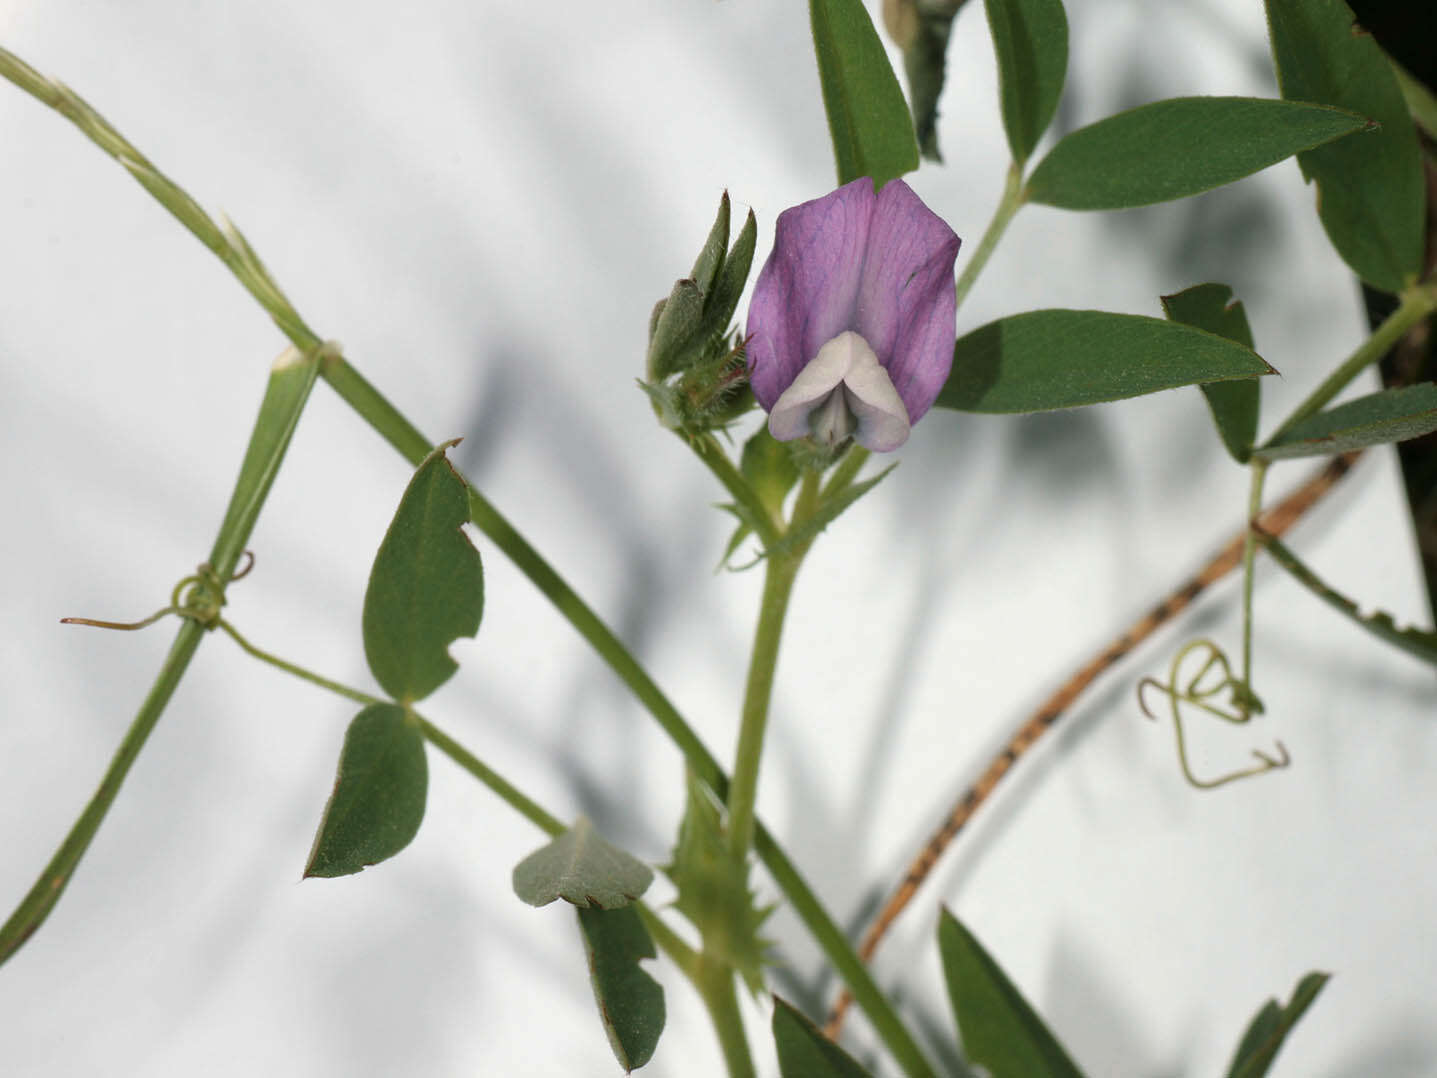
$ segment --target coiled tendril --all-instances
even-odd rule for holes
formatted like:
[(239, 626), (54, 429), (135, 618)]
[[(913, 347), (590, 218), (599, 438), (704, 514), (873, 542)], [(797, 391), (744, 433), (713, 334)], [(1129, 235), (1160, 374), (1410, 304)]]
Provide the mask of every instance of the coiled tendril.
[[(1207, 639), (1198, 639), (1184, 646), (1173, 659), (1167, 683), (1148, 676), (1139, 682), (1137, 690), (1139, 704), (1147, 718), (1157, 718), (1147, 705), (1144, 692), (1151, 687), (1168, 697), (1174, 724), (1179, 761), (1185, 780), (1198, 789), (1212, 789), (1234, 781), (1289, 766), (1290, 758), (1283, 744), (1278, 740), (1275, 756), (1259, 750), (1252, 750), (1258, 764), (1211, 779), (1200, 779), (1192, 771), (1187, 751), (1182, 705), (1188, 704), (1229, 723), (1244, 724), (1264, 710), (1262, 704), (1246, 682), (1234, 677), (1227, 657), (1218, 645)], [(1183, 682), (1182, 667), (1188, 656), (1195, 653), (1205, 654), (1194, 675)]]
[(222, 580), (208, 563), (203, 563), (197, 567), (196, 573), (181, 580), (174, 587), (169, 604), (148, 617), (134, 622), (118, 622), (79, 617), (68, 617), (60, 619), (62, 624), (78, 624), (121, 631), (135, 631), (145, 628), (171, 614), (195, 621), (207, 630), (211, 630), (223, 624), (220, 613), (226, 601), (224, 591), (228, 584), (243, 578), (252, 570), (255, 560), (252, 552), (246, 549), (243, 556), (248, 560), (226, 580)]

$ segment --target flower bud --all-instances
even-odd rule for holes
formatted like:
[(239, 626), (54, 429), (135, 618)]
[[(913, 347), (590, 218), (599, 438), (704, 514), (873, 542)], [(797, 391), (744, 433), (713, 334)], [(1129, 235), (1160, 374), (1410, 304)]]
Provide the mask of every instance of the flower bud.
[(722, 427), (752, 406), (742, 339), (728, 329), (750, 269), (756, 241), (756, 224), (751, 210), (734, 246), (729, 247), (730, 203), (726, 192), (708, 237), (688, 276), (676, 282), (668, 297), (657, 302), (650, 319), (645, 381), (639, 384), (650, 396), (662, 424), (692, 435)]

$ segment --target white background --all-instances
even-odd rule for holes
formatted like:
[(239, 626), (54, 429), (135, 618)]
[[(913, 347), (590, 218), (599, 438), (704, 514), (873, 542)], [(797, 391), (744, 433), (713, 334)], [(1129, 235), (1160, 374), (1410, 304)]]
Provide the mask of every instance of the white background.
[[(722, 189), (759, 216), (761, 260), (781, 209), (831, 189), (832, 166), (803, 5), (701, 0), (586, 5), (0, 0), (0, 42), (78, 90), (205, 205), (238, 221), (302, 313), (435, 440), (464, 435), (456, 459), (634, 649), (721, 758), (729, 757), (760, 575), (714, 573), (729, 518), (709, 508), (722, 494), (636, 391), (650, 307), (692, 263)], [(1253, 1010), (1315, 967), (1336, 975), (1273, 1071), (1290, 1077), (1435, 1074), (1436, 730), (1433, 672), (1367, 638), (1268, 567), (1258, 578), (1257, 686), (1270, 712), (1246, 730), (1192, 724), (1203, 766), (1221, 770), (1281, 737), (1295, 758), (1290, 771), (1204, 795), (1180, 781), (1169, 727), (1142, 719), (1132, 689), (1194, 634), (1240, 644), (1234, 579), (1098, 684), (1018, 771), (947, 858), (879, 954), (877, 973), (948, 1066), (955, 1056), (933, 936), (940, 901), (976, 930), (1092, 1076), (1219, 1074)], [(542, 836), (436, 753), (425, 826), (402, 856), (351, 879), (299, 881), (352, 706), (253, 662), (220, 637), (207, 641), (52, 918), (0, 974), (0, 1073), (19, 1075), (557, 1075), (618, 1073), (597, 1022), (572, 914), (519, 903), (508, 873)], [(800, 578), (779, 675), (760, 810), (839, 919), (856, 929), (952, 801), (1027, 714), (1088, 657), (1198, 566), (1241, 520), (1247, 476), (1223, 455), (1198, 392), (1028, 419), (932, 414), (899, 454), (903, 467), (823, 538)], [(280, 335), (217, 262), (69, 124), (12, 88), (0, 85), (0, 687), (0, 905), (19, 901), (90, 794), (166, 652), (173, 626), (127, 636), (58, 625), (64, 614), (127, 619), (150, 612), (210, 549)], [(1177, 205), (1103, 216), (1025, 209), (960, 315), (961, 329), (1031, 306), (1091, 307), (1156, 315), (1159, 295), (1214, 278), (1235, 286), (1269, 362), (1264, 430), (1362, 339), (1357, 288), (1329, 250), (1291, 162), (1228, 189)], [(485, 540), (486, 622), (428, 714), (562, 818), (584, 812), (645, 859), (663, 861), (682, 803), (681, 758), (559, 616)], [(408, 475), (404, 463), (320, 384), (253, 539), (258, 568), (231, 592), (230, 617), (259, 645), (367, 688), (357, 623), (369, 561)], [(1174, 93), (1274, 94), (1258, 4), (1069, 1), (1072, 61), (1057, 130)], [(1366, 604), (1420, 621), (1425, 610), (1392, 456), (1376, 452), (1294, 534), (1300, 555)], [(985, 21), (974, 3), (954, 31), (940, 133), (946, 160), (909, 180), (974, 250), (1007, 164)], [(660, 961), (670, 1023), (647, 1075), (718, 1074), (714, 1039), (684, 982)], [(793, 918), (778, 914), (776, 990), (809, 1006), (833, 987)], [(775, 1074), (763, 1006), (748, 1009), (761, 1068)], [(1273, 469), (1274, 498), (1309, 472), (1301, 462)], [(847, 1043), (862, 1055), (873, 1042), (859, 1017)]]

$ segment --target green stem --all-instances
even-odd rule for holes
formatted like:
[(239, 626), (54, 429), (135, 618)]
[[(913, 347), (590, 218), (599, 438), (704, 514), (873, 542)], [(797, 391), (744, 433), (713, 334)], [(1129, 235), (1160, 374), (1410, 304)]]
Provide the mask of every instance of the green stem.
[(179, 683), (203, 636), (205, 630), (196, 621), (185, 619), (157, 678), (121, 742), (96, 791), (62, 843), (33, 886), (0, 930), (0, 964), (8, 959), (44, 921), (61, 896), (120, 789), (129, 771)]
[(755, 1078), (755, 1071), (737, 1000), (734, 975), (730, 967), (701, 954), (697, 960), (697, 969), (693, 980), (708, 1011), (719, 1040), (729, 1078)]
[(300, 349), (307, 352), (320, 344), (320, 339), (304, 323), (240, 233), (229, 224), (219, 225), (186, 193), (125, 138), (87, 102), (64, 85), (46, 78), (8, 50), (0, 47), (0, 76), (70, 120), (93, 142), (129, 172), (167, 210), (222, 261), (268, 313), (286, 336)]
[(1270, 445), (1299, 423), (1317, 413), (1344, 389), (1360, 373), (1383, 356), (1416, 324), (1437, 310), (1437, 287), (1428, 286), (1411, 289), (1402, 295), (1400, 304), (1377, 329), (1296, 408), (1267, 441)]
[(216, 624), (249, 655), (296, 677), (365, 706), (384, 703), (383, 699), (326, 678), (255, 646), (227, 621), (220, 619)]
[(537, 827), (553, 838), (566, 831), (565, 825), (520, 791), (463, 746), (422, 716), (418, 716), (421, 728), (427, 739)]
[(778, 525), (747, 479), (735, 466), (716, 438), (711, 433), (692, 439), (680, 435), (738, 503), (745, 507), (755, 523), (755, 532), (763, 547), (768, 549), (775, 545), (780, 537)]
[(958, 280), (955, 287), (957, 306), (961, 307), (978, 276), (982, 271), (1011, 220), (1023, 203), (1025, 198), (1023, 190), (1021, 168), (1014, 162), (1009, 169), (1000, 201), (988, 226)]
[(344, 358), (337, 356), (326, 357), (319, 374), (343, 400), (413, 466), (417, 467), (428, 455), (434, 447), (426, 437)]
[(1242, 678), (1247, 690), (1245, 699), (1250, 701), (1252, 689), (1252, 649), (1253, 627), (1252, 606), (1254, 582), (1253, 576), (1254, 558), (1257, 545), (1257, 538), (1254, 527), (1261, 512), (1263, 488), (1268, 465), (1267, 461), (1255, 458), (1251, 463), (1251, 476), (1248, 509), (1248, 529), (1245, 536), (1243, 555), (1243, 600)]
[(757, 784), (767, 719), (784, 619), (802, 555), (771, 556), (766, 562), (765, 581), (748, 674), (733, 773), (728, 799), (730, 845), (738, 862), (744, 864), (753, 841)]
[(696, 984), (699, 955), (674, 930), (643, 902), (636, 902), (635, 906), (649, 933), (659, 947), (666, 953), (677, 968)]

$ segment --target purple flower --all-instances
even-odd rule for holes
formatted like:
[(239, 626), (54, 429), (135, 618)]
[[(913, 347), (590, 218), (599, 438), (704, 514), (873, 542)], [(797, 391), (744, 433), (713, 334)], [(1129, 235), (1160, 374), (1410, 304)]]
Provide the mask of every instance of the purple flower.
[(961, 240), (900, 180), (891, 180), (876, 195), (871, 179), (861, 177), (826, 196), (783, 211), (777, 220), (774, 250), (758, 276), (748, 315), (747, 359), (753, 394), (769, 414), (769, 429), (775, 438), (785, 441), (809, 435), (831, 448), (850, 436), (875, 452), (895, 449), (907, 439), (911, 425), (928, 412), (951, 369), (955, 332), (954, 265)]

